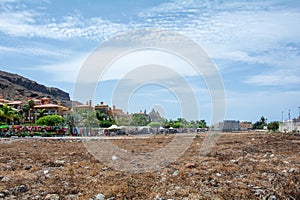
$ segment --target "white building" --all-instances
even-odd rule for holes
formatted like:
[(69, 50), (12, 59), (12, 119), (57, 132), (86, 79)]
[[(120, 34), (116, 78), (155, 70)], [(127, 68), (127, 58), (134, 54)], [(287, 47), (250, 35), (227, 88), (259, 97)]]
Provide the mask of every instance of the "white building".
[(283, 122), (280, 123), (279, 130), (282, 132), (299, 132), (300, 130), (300, 118), (297, 119), (287, 120)]

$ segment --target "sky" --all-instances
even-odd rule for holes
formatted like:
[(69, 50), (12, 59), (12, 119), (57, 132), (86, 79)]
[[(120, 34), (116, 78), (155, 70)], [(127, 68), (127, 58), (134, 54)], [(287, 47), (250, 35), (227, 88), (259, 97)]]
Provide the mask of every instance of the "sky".
[[(96, 49), (104, 43), (120, 35), (131, 31), (152, 28), (167, 30), (183, 35), (195, 42), (203, 49), (216, 67), (221, 78), (224, 87), (226, 106), (225, 119), (229, 119), (255, 122), (263, 115), (270, 121), (279, 121), (287, 119), (289, 110), (292, 118), (298, 117), (300, 110), (300, 2), (288, 0), (255, 0), (251, 1), (243, 0), (226, 1), (218, 0), (190, 0), (186, 1), (172, 0), (113, 0), (109, 1), (77, 0), (68, 1), (50, 0), (38, 1), (0, 0), (0, 69), (21, 75), (48, 86), (57, 87), (69, 93), (73, 100), (74, 87), (83, 64)], [(108, 69), (103, 79), (99, 80), (94, 96), (86, 99), (74, 99), (84, 102), (92, 98), (94, 104), (103, 101), (110, 104), (114, 95), (114, 88), (132, 67), (133, 60), (140, 65), (156, 59), (170, 68), (174, 68), (188, 83), (194, 92), (198, 103), (199, 119), (204, 119), (210, 123), (213, 111), (212, 105), (214, 101), (203, 77), (190, 72), (188, 64), (162, 53), (157, 56), (154, 51), (141, 55), (130, 55), (116, 61), (115, 66)], [(182, 116), (182, 108), (188, 102), (180, 102), (177, 97), (182, 94), (176, 94), (173, 89), (159, 84), (142, 85), (134, 91), (128, 100), (128, 106), (126, 111), (135, 112), (146, 109), (149, 111), (154, 108), (160, 111), (164, 117), (175, 119)], [(175, 77), (164, 76), (164, 78), (176, 82)], [(166, 64), (163, 60), (173, 61)]]

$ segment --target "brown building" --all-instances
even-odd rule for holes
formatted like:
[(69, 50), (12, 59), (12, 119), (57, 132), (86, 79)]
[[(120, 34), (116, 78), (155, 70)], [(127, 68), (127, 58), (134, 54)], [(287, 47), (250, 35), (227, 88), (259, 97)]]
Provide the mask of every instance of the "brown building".
[(38, 110), (39, 111), (44, 110), (44, 115), (52, 115), (54, 114), (63, 116), (68, 112), (69, 108), (62, 106), (61, 106), (60, 102), (56, 103), (58, 104), (50, 103), (51, 102), (49, 98), (42, 98), (40, 99), (32, 99), (34, 102), (34, 106), (32, 110), (32, 116), (30, 116), (30, 121), (32, 122), (36, 122), (39, 114)]
[(252, 122), (250, 122), (244, 121), (246, 122), (241, 122), (240, 125), (240, 129), (243, 130), (250, 130), (254, 127), (253, 126)]
[(99, 113), (103, 113), (107, 115), (108, 116), (112, 116), (111, 108), (107, 105), (104, 104), (104, 102), (100, 102), (100, 104), (98, 104), (95, 106), (95, 110), (101, 112)]
[(124, 117), (125, 115), (126, 114), (122, 111), (123, 110), (115, 107), (117, 106), (114, 105), (111, 111), (112, 113), (112, 115), (114, 118), (116, 120), (121, 117)]
[(76, 112), (80, 110), (94, 110), (94, 107), (92, 105), (92, 101), (91, 100), (89, 101), (85, 104), (73, 106), (72, 109), (75, 113)]

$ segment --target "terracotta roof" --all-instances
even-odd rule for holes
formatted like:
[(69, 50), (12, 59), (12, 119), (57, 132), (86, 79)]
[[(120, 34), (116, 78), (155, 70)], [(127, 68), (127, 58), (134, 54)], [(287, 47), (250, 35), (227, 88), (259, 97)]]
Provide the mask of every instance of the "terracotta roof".
[(22, 101), (9, 101), (11, 102), (7, 103), (9, 105), (22, 104)]
[(88, 105), (78, 105), (76, 106), (72, 107), (74, 108), (92, 108), (92, 106)]
[(8, 103), (10, 101), (5, 99), (0, 99), (0, 102)]
[(65, 107), (55, 104), (41, 104), (43, 105), (37, 105), (33, 107), (35, 108), (63, 108)]

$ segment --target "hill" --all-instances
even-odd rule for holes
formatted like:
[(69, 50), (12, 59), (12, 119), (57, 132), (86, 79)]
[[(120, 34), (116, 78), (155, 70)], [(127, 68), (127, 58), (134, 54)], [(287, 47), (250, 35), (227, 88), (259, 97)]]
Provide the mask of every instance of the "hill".
[(17, 74), (10, 73), (3, 71), (0, 70), (0, 95), (2, 95), (2, 98), (10, 100), (23, 100), (27, 98), (37, 98), (46, 97), (51, 98), (52, 102), (56, 103), (60, 101), (62, 105), (68, 107), (72, 107), (72, 102), (70, 99), (69, 93), (57, 88), (45, 86), (34, 81), (24, 77)]

